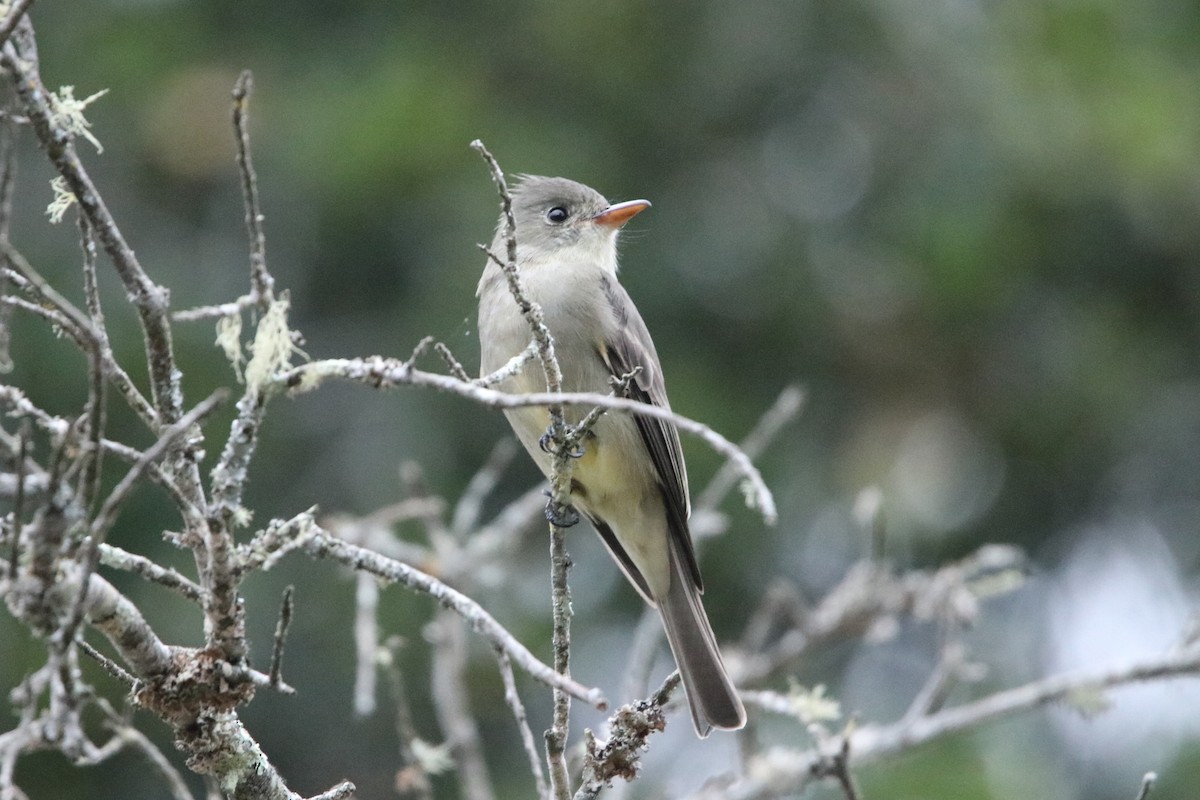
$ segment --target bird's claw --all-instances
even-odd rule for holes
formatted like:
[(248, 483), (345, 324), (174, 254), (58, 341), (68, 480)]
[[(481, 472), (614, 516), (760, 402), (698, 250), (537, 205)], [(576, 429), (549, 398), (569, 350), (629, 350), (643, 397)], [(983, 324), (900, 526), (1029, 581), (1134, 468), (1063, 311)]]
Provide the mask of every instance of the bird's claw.
[[(550, 428), (538, 440), (539, 449), (550, 455), (558, 455), (558, 451), (554, 445), (554, 437)], [(585, 450), (581, 444), (577, 443), (569, 449), (564, 452), (565, 456), (572, 459), (578, 459), (584, 456)]]
[(547, 490), (546, 494), (550, 497), (545, 508), (545, 517), (549, 523), (559, 528), (568, 528), (580, 523), (580, 514), (569, 504), (560, 503), (554, 499), (551, 493)]

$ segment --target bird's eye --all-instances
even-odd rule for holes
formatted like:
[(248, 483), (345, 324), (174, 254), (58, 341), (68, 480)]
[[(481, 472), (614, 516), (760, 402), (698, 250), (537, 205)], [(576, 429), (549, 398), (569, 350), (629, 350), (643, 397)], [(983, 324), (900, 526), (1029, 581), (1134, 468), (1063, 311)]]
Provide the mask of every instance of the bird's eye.
[(566, 221), (569, 215), (567, 209), (561, 206), (554, 206), (546, 213), (546, 219), (553, 224), (560, 224)]

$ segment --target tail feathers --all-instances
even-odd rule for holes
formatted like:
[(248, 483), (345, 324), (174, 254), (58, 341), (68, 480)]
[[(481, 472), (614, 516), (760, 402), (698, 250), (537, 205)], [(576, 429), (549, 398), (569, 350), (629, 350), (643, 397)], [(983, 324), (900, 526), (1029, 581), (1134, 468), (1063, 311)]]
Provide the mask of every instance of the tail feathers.
[(671, 581), (668, 593), (657, 602), (671, 650), (679, 669), (697, 733), (703, 739), (715, 728), (734, 730), (744, 726), (746, 719), (744, 707), (725, 670), (713, 632), (701, 602), (700, 593), (672, 543), (670, 549)]

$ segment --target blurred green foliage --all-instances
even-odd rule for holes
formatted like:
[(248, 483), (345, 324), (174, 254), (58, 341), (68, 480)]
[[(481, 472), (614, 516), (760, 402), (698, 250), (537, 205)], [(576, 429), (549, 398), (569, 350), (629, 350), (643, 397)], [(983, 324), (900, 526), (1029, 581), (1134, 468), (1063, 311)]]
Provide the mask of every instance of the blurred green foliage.
[[(786, 384), (801, 381), (809, 392), (808, 410), (761, 461), (783, 511), (775, 530), (728, 502), (734, 532), (707, 545), (708, 600), (718, 629), (734, 635), (768, 580), (784, 574), (815, 597), (869, 546), (847, 519), (854, 495), (867, 484), (885, 490), (890, 556), (905, 566), (936, 564), (987, 541), (1018, 542), (1051, 574), (1095, 524), (1130, 518), (1153, 527), (1175, 558), (1171, 579), (1194, 587), (1200, 567), (1200, 370), (1200, 4), (1162, 0), (1016, 2), (835, 0), (577, 4), (528, 0), (506, 3), (42, 0), (34, 9), (45, 80), (108, 93), (88, 113), (105, 153), (80, 148), (131, 243), (178, 308), (229, 300), (246, 290), (246, 258), (229, 115), (229, 91), (240, 69), (254, 70), (253, 131), (272, 267), (312, 356), (403, 355), (426, 333), (444, 340), (472, 370), (476, 362), (473, 292), (497, 209), (489, 177), (467, 142), (482, 137), (508, 171), (572, 176), (616, 199), (648, 197), (655, 205), (623, 234), (623, 278), (654, 333), (676, 409), (739, 438)], [(310, 507), (362, 514), (397, 497), (400, 461), (421, 463), (432, 491), (454, 498), (506, 428), (499, 416), (439, 395), (330, 387), (272, 407), (247, 501), (260, 523)], [(348, 775), (371, 797), (387, 797), (397, 760), (387, 715), (356, 722), (349, 713), (352, 585), (337, 569), (296, 560), (246, 586), (258, 663), (265, 661), (281, 586), (300, 585), (289, 672), (300, 698), (260, 697), (246, 719), (298, 791), (315, 792)], [(1128, 798), (1147, 763), (1117, 763), (1118, 782), (1087, 775), (1088, 757), (1063, 746), (1038, 714), (1044, 748), (1000, 747), (987, 735), (926, 749), (898, 766), (869, 769), (867, 797), (1024, 797), (1029, 785), (995, 777), (1008, 771), (1058, 774), (1055, 797)], [(46, 223), (50, 172), (25, 135), (14, 241), (70, 297), (80, 294), (74, 227)], [(73, 413), (84, 393), (79, 356), (31, 320), (15, 319), (13, 381), (56, 413)], [(577, 640), (634, 624), (638, 608), (594, 543), (577, 538)], [(135, 757), (102, 767), (92, 782), (48, 755), (21, 764), (34, 797), (156, 796)], [(479, 711), (505, 797), (530, 791), (487, 657), (476, 662)], [(207, 324), (176, 326), (177, 345), (191, 400), (232, 379)], [(112, 538), (157, 558), (181, 560), (157, 535), (175, 524), (165, 500), (141, 492)], [(384, 594), (391, 630), (406, 637), (410, 687), (424, 686), (421, 629), (431, 604), (392, 589)], [(480, 597), (531, 644), (548, 640), (541, 602), (507, 598), (502, 587)], [(1171, 786), (1191, 786), (1199, 776), (1196, 739), (1167, 738), (1149, 757)], [(125, 364), (142, 357), (137, 327), (111, 275), (104, 275), (111, 329)], [(0, 682), (9, 687), (25, 671), (29, 642), (0, 615)], [(181, 605), (154, 606), (151, 615), (169, 641), (195, 642), (200, 618)], [(799, 680), (839, 687), (848, 652), (800, 670)], [(533, 467), (518, 461), (491, 507), (535, 482)], [(1045, 610), (999, 624), (997, 637), (1040, 632)], [(696, 486), (718, 466), (704, 448), (685, 441)], [(114, 410), (112, 437), (147, 441), (133, 420)], [(544, 546), (529, 544), (527, 580), (545, 581)], [(1035, 661), (996, 675), (997, 686), (1044, 672)], [(578, 667), (575, 675), (616, 692), (619, 678)], [(524, 684), (536, 727), (546, 713), (540, 689)], [(425, 736), (438, 738), (421, 696), (412, 699)], [(209, 424), (211, 452), (229, 417)]]

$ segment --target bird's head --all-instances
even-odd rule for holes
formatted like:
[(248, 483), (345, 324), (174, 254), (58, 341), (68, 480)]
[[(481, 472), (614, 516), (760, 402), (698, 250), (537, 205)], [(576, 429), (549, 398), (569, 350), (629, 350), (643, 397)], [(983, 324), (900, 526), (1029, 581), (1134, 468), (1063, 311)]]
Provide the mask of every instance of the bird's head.
[[(650, 206), (649, 202), (641, 199), (611, 204), (599, 193), (587, 186), (564, 178), (525, 175), (512, 189), (513, 212), (516, 225), (519, 262), (547, 259), (595, 259), (615, 265), (615, 243), (617, 231), (631, 218)], [(503, 218), (497, 234), (497, 245), (503, 240)]]

